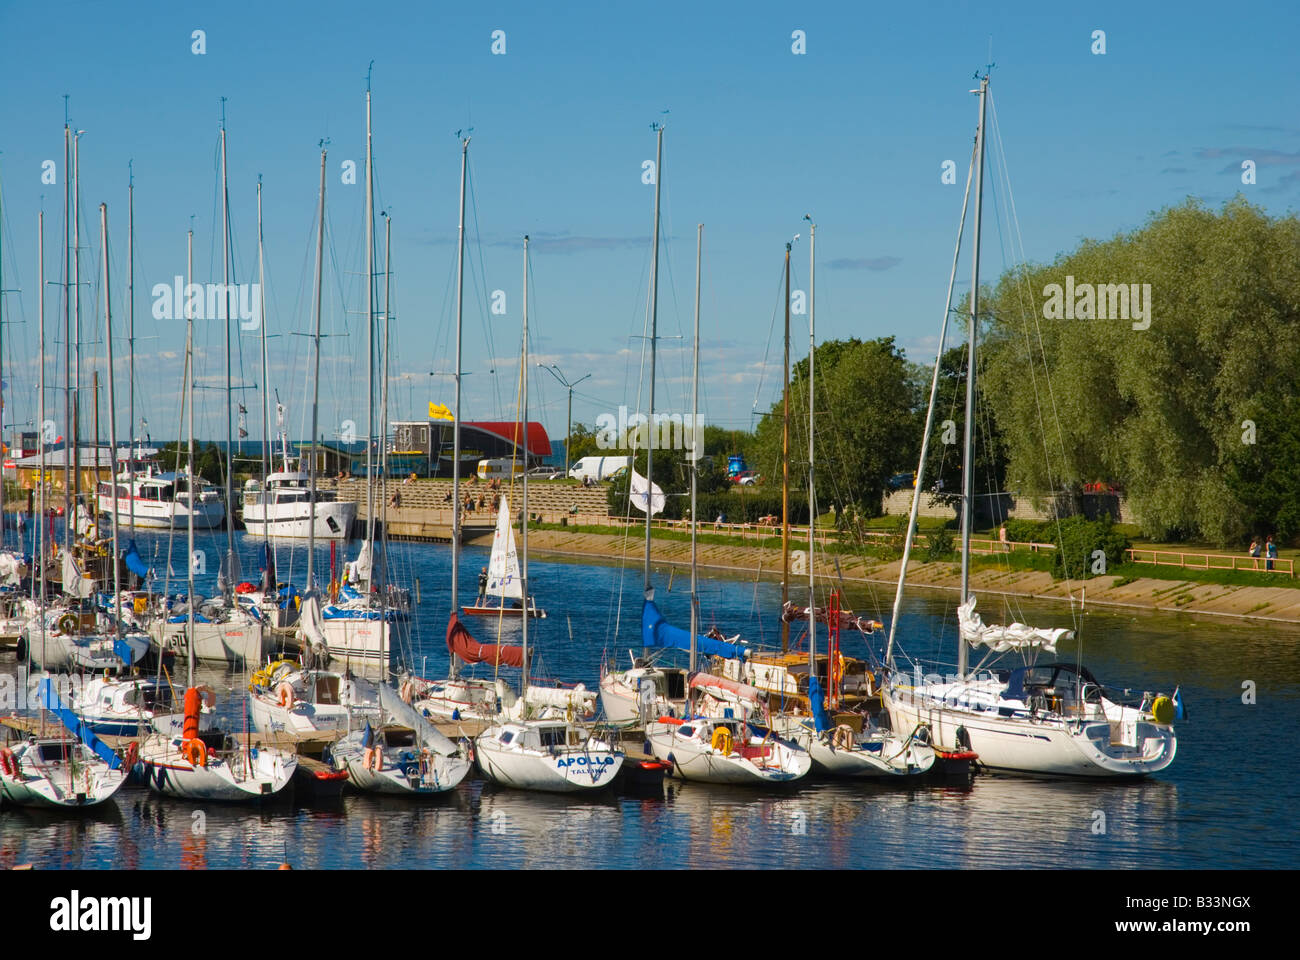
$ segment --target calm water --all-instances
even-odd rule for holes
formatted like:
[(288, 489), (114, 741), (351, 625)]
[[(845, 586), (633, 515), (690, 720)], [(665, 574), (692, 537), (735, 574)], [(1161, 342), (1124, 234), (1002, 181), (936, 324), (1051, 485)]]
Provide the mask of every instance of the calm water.
[[(774, 792), (671, 784), (663, 796), (565, 798), (506, 791), (472, 779), (450, 794), (425, 802), (348, 795), (332, 808), (283, 801), (260, 809), (186, 803), (128, 785), (100, 814), (83, 818), (7, 809), (0, 813), (0, 867), (30, 862), (39, 867), (268, 867), (287, 859), (296, 867), (923, 867), (1283, 868), (1300, 862), (1294, 812), (1300, 804), (1291, 737), (1300, 725), (1300, 629), (1096, 608), (1084, 617), (1084, 661), (1108, 686), (1170, 691), (1180, 683), (1190, 718), (1179, 726), (1178, 757), (1170, 770), (1147, 783), (1062, 783), (980, 775), (971, 787), (869, 785), (817, 781)], [(536, 561), (529, 565), (533, 589), (550, 616), (529, 628), (539, 674), (595, 685), (603, 651), (624, 661), (636, 638), (642, 580), (636, 556), (626, 568)], [(444, 545), (396, 544), (390, 558), (400, 582), (419, 582), (421, 601), (402, 649), (420, 673), (445, 676), (447, 655), (443, 641), (449, 598), (450, 547)], [(757, 640), (778, 638), (779, 585), (704, 578), (700, 598), (705, 621)], [(914, 591), (905, 607), (900, 639), (907, 653), (928, 660), (951, 660), (955, 623), (949, 594)], [(1029, 622), (1066, 623), (1069, 611), (1061, 604), (1018, 602), (1009, 612), (990, 596), (979, 605), (988, 621), (1007, 615)], [(686, 624), (688, 580), (656, 569), (657, 601), (670, 619)], [(225, 692), (218, 709), (240, 725), (245, 676), (205, 669), (203, 678)], [(855, 587), (847, 598), (855, 610), (881, 615), (892, 602), (892, 590)], [(472, 599), (487, 549), (467, 548), (461, 570), (461, 602)], [(167, 536), (138, 536), (142, 553), (159, 571), (166, 571)], [(306, 551), (280, 552), (279, 575), (302, 582)], [(238, 534), (246, 579), (256, 579), (258, 543)], [(199, 542), (213, 571), (225, 537), (203, 534)], [(1242, 704), (1243, 682), (1256, 684), (1256, 704)], [(478, 639), (493, 640), (492, 630), (475, 623)], [(328, 550), (321, 549), (316, 562), (328, 570)], [(0, 671), (17, 670), (9, 653)], [(211, 593), (211, 572), (199, 584)], [(504, 638), (517, 643), (518, 624)]]

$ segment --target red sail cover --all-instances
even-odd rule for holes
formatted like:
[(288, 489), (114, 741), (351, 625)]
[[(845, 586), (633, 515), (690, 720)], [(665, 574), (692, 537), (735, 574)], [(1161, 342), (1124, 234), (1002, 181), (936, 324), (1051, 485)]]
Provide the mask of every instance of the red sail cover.
[(468, 663), (490, 662), (520, 668), (523, 664), (523, 651), (521, 646), (477, 643), (466, 627), (460, 622), (456, 613), (451, 613), (446, 636), (446, 643), (450, 652)]

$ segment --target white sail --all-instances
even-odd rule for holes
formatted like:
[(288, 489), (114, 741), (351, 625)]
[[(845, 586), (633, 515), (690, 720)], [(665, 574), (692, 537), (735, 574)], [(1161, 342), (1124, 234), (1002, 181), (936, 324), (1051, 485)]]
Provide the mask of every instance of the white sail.
[[(631, 475), (630, 496), (632, 505), (642, 512), (646, 512), (647, 492), (648, 480), (633, 469)], [(652, 515), (662, 512), (666, 503), (666, 497), (660, 487), (656, 484), (650, 483), (649, 488), (650, 511)]]
[(1027, 650), (1038, 648), (1054, 654), (1058, 642), (1072, 638), (1074, 631), (1063, 628), (1042, 629), (1019, 623), (1013, 623), (1007, 626), (997, 625), (985, 625), (975, 609), (977, 598), (973, 593), (968, 602), (958, 607), (961, 637), (972, 646), (984, 645), (999, 653), (1015, 650)]
[(522, 600), (521, 575), (514, 535), (506, 499), (502, 497), (488, 568), (488, 579), (487, 596), (498, 597)]
[(312, 591), (302, 600), (299, 619), (299, 634), (302, 645), (313, 650), (318, 656), (328, 652), (329, 648), (322, 625), (323, 619), (318, 595)]
[(354, 582), (369, 585), (373, 566), (371, 544), (367, 541), (362, 546), (355, 561), (351, 566), (351, 575)]

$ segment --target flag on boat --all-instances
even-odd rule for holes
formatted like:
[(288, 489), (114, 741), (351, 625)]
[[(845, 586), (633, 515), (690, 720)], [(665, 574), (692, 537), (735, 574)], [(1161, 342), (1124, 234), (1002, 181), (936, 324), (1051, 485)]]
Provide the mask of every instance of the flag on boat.
[(642, 512), (647, 512), (647, 485), (649, 486), (650, 514), (657, 514), (662, 512), (666, 503), (666, 497), (659, 486), (648, 482), (646, 478), (632, 469), (631, 477), (630, 496), (632, 505)]
[(129, 541), (126, 551), (122, 557), (128, 569), (139, 577), (143, 579), (148, 577), (149, 571), (139, 552), (135, 541), (133, 539)]
[(1055, 654), (1057, 643), (1073, 638), (1073, 631), (1065, 628), (1037, 628), (1014, 622), (1008, 626), (984, 624), (979, 614), (975, 612), (977, 598), (973, 593), (967, 603), (958, 606), (959, 623), (961, 636), (972, 646), (986, 645), (994, 652), (1000, 653), (1016, 650), (1026, 651), (1036, 648)]

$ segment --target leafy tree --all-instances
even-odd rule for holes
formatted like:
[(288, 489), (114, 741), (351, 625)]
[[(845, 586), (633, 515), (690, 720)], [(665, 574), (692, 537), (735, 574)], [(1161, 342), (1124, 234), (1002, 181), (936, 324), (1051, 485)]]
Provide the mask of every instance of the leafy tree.
[[(1193, 201), (1155, 214), (1139, 229), (1104, 242), (1087, 241), (1050, 264), (1008, 272), (985, 301), (985, 391), (1007, 447), (1009, 487), (1042, 494), (1077, 490), (1085, 484), (1104, 480), (1121, 486), (1144, 533), (1155, 538), (1198, 537), (1222, 544), (1239, 542), (1267, 510), (1266, 484), (1284, 483), (1293, 462), (1281, 429), (1266, 439), (1272, 461), (1249, 464), (1253, 451), (1242, 451), (1242, 420), (1300, 392), (1300, 216), (1272, 217), (1238, 197), (1214, 213)], [(1047, 319), (1044, 309), (1052, 283), (1064, 286), (1068, 275), (1078, 284), (1150, 284), (1149, 328), (1134, 330), (1135, 316), (1128, 319)]]
[(1249, 424), (1241, 430), (1240, 442), (1225, 464), (1228, 488), (1244, 507), (1243, 522), (1249, 533), (1261, 536), (1271, 534), (1281, 540), (1292, 540), (1300, 534), (1300, 397), (1293, 393), (1260, 401), (1247, 410)]
[[(815, 444), (818, 510), (834, 505), (840, 514), (846, 505), (857, 505), (865, 516), (877, 515), (886, 481), (894, 472), (915, 467), (920, 425), (918, 414), (919, 393), (914, 371), (890, 336), (864, 342), (857, 339), (830, 341), (816, 347), (817, 417)], [(793, 364), (790, 391), (790, 488), (807, 490), (808, 361), (804, 358)], [(767, 484), (781, 484), (783, 401), (779, 398), (757, 426), (750, 466), (762, 473)]]

